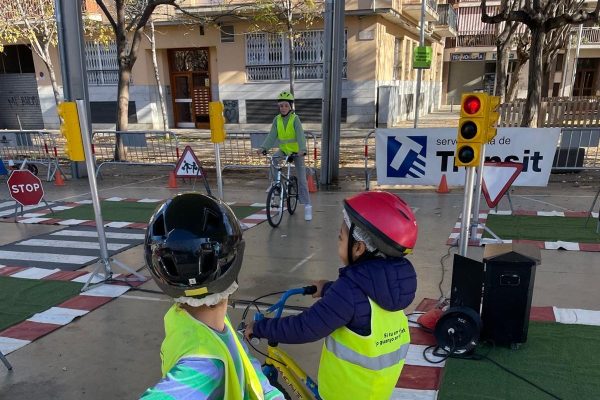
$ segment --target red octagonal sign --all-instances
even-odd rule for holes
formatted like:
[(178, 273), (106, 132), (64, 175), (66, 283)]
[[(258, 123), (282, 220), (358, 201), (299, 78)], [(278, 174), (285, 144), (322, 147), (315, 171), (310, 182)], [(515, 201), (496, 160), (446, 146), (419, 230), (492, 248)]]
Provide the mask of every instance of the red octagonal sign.
[(37, 205), (42, 199), (44, 195), (42, 184), (40, 179), (29, 171), (27, 170), (14, 170), (7, 181), (10, 195), (17, 202), (24, 206), (31, 205)]

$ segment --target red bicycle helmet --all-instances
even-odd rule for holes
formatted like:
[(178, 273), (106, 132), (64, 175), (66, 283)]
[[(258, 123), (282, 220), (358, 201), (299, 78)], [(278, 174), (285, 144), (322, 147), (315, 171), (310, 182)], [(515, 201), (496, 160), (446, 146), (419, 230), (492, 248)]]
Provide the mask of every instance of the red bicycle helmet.
[(344, 208), (350, 219), (351, 223), (359, 227), (370, 235), (376, 248), (387, 256), (396, 257), (401, 257), (411, 252), (415, 245), (418, 233), (418, 228), (416, 220), (410, 206), (399, 197), (389, 192), (377, 191), (371, 191), (358, 194), (344, 200)]

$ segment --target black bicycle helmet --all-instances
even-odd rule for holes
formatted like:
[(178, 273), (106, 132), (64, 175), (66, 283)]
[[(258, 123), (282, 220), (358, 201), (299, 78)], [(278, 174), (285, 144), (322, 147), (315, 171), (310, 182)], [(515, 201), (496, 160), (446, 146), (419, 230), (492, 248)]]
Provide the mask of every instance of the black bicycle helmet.
[(146, 234), (144, 248), (146, 264), (153, 278), (164, 293), (174, 298), (185, 296), (199, 298), (225, 291), (236, 281), (242, 263), (245, 243), (242, 237), (242, 230), (238, 220), (230, 208), (223, 202), (213, 197), (197, 193), (185, 193), (176, 196), (162, 204), (152, 215)]

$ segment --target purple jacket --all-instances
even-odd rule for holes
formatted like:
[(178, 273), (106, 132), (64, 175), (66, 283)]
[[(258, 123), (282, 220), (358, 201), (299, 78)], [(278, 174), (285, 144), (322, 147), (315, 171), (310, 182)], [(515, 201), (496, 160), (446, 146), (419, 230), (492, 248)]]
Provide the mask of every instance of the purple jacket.
[(370, 324), (371, 310), (368, 297), (385, 310), (394, 311), (405, 309), (414, 300), (417, 284), (415, 271), (411, 263), (406, 258), (382, 259), (377, 258), (364, 261), (340, 269), (338, 279), (325, 285), (322, 298), (308, 309), (297, 315), (274, 319), (267, 318), (256, 322), (253, 331), (255, 336), (283, 343), (304, 343), (316, 341), (329, 335), (335, 330), (344, 326), (361, 335), (370, 335)]

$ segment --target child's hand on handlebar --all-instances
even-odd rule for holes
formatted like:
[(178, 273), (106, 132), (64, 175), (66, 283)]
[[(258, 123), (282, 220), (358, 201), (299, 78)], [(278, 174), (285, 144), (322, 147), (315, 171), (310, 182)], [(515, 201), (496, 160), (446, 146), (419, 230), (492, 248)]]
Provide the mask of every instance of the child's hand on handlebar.
[(249, 341), (254, 337), (253, 334), (253, 327), (255, 322), (254, 321), (250, 321), (246, 326), (244, 332), (244, 337)]
[(322, 290), (325, 284), (329, 282), (328, 280), (320, 280), (311, 282), (313, 286), (314, 285), (317, 288), (315, 293), (312, 294), (313, 299), (314, 298), (318, 298), (322, 297)]

